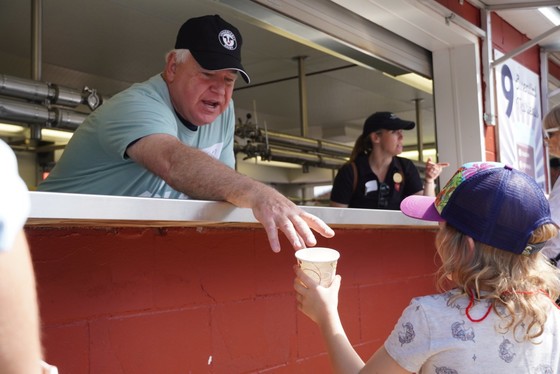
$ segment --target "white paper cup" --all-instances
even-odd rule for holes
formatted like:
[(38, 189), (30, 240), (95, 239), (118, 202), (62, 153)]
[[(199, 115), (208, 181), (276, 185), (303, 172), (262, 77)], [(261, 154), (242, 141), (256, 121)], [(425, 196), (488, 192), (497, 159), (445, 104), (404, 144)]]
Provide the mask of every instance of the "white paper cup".
[(306, 274), (314, 279), (324, 287), (329, 287), (332, 283), (336, 274), (336, 270), (337, 262), (340, 256), (339, 252), (331, 248), (317, 247), (311, 247), (298, 250), (295, 253), (299, 266)]

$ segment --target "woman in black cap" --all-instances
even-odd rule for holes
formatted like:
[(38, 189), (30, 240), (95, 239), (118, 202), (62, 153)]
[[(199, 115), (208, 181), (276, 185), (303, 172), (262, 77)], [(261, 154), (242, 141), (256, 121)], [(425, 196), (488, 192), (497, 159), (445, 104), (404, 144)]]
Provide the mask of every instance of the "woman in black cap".
[(405, 197), (416, 194), (431, 196), (435, 196), (435, 179), (440, 175), (442, 168), (448, 166), (448, 163), (435, 163), (428, 158), (425, 171), (425, 179), (423, 184), (415, 165), (409, 160), (398, 156), (403, 150), (403, 130), (409, 130), (414, 128), (415, 122), (399, 119), (395, 114), (388, 112), (376, 112), (366, 119), (362, 133), (357, 139), (348, 163), (341, 167), (334, 181), (330, 206), (340, 207), (399, 210), (400, 203)]

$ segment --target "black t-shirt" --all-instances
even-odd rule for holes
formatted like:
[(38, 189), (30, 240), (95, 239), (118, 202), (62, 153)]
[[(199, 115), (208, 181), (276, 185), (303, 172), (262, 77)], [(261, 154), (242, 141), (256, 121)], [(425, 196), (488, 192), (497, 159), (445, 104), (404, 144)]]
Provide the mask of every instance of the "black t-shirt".
[(356, 187), (354, 192), (354, 172), (351, 163), (347, 163), (340, 168), (335, 178), (331, 195), (331, 201), (342, 204), (346, 204), (351, 208), (383, 209), (394, 210), (399, 210), (401, 201), (406, 197), (417, 193), (424, 188), (419, 173), (412, 161), (402, 157), (394, 156), (384, 181), (380, 181), (370, 168), (367, 155), (359, 155), (355, 162), (358, 175)]

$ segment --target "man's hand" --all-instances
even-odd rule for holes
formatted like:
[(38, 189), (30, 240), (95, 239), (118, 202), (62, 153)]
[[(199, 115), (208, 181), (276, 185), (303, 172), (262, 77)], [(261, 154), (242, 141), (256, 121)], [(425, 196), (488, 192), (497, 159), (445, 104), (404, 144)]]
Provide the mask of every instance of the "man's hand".
[(278, 235), (278, 230), (282, 231), (287, 238), (294, 249), (296, 250), (304, 248), (308, 246), (314, 246), (317, 242), (312, 230), (327, 238), (333, 237), (335, 233), (328, 225), (319, 218), (303, 210), (288, 199), (272, 188), (263, 185), (259, 192), (252, 201), (251, 208), (256, 219), (263, 225), (268, 237), (271, 248), (274, 252), (279, 252), (281, 248)]

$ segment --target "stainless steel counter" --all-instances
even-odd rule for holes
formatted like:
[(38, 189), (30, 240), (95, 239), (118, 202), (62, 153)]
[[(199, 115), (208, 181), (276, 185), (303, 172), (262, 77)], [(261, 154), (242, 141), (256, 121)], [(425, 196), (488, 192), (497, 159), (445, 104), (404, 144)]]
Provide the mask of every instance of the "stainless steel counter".
[[(260, 225), (254, 217), (251, 210), (246, 208), (238, 208), (228, 203), (210, 201), (146, 198), (43, 192), (30, 192), (31, 200), (31, 211), (27, 225), (57, 225), (61, 224), (84, 225), (139, 226), (191, 226), (224, 225), (243, 226)], [(409, 218), (399, 211), (314, 207), (304, 206), (304, 210), (317, 216), (333, 227), (361, 227), (394, 226), (435, 228), (438, 224)]]

